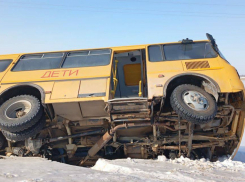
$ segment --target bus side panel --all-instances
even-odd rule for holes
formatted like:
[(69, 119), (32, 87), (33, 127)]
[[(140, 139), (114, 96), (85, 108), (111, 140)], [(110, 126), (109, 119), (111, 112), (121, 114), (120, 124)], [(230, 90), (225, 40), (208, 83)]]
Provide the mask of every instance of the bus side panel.
[[(2, 84), (29, 84), (35, 82), (39, 83), (48, 82), (55, 82), (55, 87), (51, 90), (46, 90), (54, 92), (51, 97), (45, 99), (45, 102), (51, 103), (52, 101), (57, 102), (65, 102), (69, 99), (76, 98), (77, 100), (80, 86), (80, 80), (97, 80), (97, 87), (93, 84), (88, 84), (83, 82), (82, 86), (88, 89), (93, 90), (94, 93), (98, 93), (102, 92), (101, 87), (104, 84), (103, 88), (107, 88), (103, 92), (107, 93), (102, 95), (104, 96), (98, 95), (102, 100), (107, 101), (109, 94), (109, 86), (105, 84), (107, 84), (107, 79), (110, 79), (111, 68), (110, 64), (105, 66), (89, 67), (77, 68), (61, 69), (45, 70), (25, 71), (21, 71), (15, 72), (11, 71), (7, 72), (5, 76), (2, 81)], [(93, 100), (93, 97), (81, 97), (78, 99), (82, 102), (83, 98), (86, 100), (89, 98), (89, 100)], [(67, 95), (72, 94), (68, 92), (74, 92), (72, 97)], [(83, 93), (82, 89), (80, 92)], [(61, 83), (66, 82), (68, 83)], [(98, 98), (94, 99), (97, 100)]]

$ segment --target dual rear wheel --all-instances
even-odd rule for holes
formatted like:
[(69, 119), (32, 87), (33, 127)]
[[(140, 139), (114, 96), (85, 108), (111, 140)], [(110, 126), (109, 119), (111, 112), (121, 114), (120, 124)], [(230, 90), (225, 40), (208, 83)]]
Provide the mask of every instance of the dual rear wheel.
[(0, 108), (0, 127), (2, 130), (3, 135), (9, 140), (14, 141), (22, 141), (29, 138), (34, 136), (40, 132), (45, 125), (45, 119), (44, 115), (43, 108), (38, 98), (35, 97), (31, 95), (21, 95), (11, 98), (2, 104)]

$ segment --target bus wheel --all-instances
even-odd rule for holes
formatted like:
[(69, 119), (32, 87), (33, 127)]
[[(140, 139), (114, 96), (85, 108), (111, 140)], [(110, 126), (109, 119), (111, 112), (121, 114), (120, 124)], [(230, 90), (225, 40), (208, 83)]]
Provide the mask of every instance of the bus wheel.
[(43, 114), (43, 109), (41, 105), (39, 100), (35, 97), (30, 95), (20, 95), (15, 97), (11, 98), (2, 104), (0, 108), (0, 128), (3, 130), (11, 132), (18, 132), (23, 131), (33, 126), (39, 121)]
[(0, 149), (2, 149), (6, 140), (5, 139), (2, 133), (0, 131)]
[(191, 122), (195, 124), (204, 124), (209, 122), (214, 119), (215, 116), (217, 112), (217, 105), (215, 101), (212, 97), (211, 95), (210, 95), (202, 89), (196, 86), (187, 84), (184, 84), (179, 86), (175, 88), (171, 95), (170, 100), (171, 105), (174, 111), (180, 116), (184, 119)]
[(36, 125), (35, 125), (30, 128), (20, 132), (15, 132), (15, 133), (3, 130), (2, 131), (3, 135), (5, 136), (7, 140), (15, 142), (19, 141), (23, 141), (31, 137), (33, 137), (39, 133), (45, 126), (46, 122), (46, 120), (45, 116), (43, 116)]

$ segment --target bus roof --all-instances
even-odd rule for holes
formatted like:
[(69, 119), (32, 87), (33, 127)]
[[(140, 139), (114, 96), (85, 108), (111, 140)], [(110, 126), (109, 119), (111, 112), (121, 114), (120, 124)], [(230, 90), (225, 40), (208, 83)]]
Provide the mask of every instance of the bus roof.
[[(53, 51), (36, 52), (20, 53), (8, 54), (4, 54), (0, 55), (1, 56), (10, 56), (10, 55), (14, 56), (28, 54), (34, 54), (49, 53), (66, 52), (75, 51), (84, 50), (88, 50), (105, 49), (112, 49), (113, 51), (117, 51), (130, 50), (143, 49), (150, 45), (155, 45), (168, 44), (172, 44), (181, 43), (180, 41), (178, 42), (173, 42), (161, 43), (145, 44), (139, 45), (123, 46), (108, 47), (96, 48), (77, 49), (73, 50), (69, 50)], [(211, 42), (208, 40), (198, 40), (196, 41), (192, 41), (195, 42)]]

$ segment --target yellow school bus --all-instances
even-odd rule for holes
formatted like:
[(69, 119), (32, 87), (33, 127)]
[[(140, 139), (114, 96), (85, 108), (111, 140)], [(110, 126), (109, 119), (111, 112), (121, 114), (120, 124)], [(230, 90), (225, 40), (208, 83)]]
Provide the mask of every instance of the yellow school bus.
[(22, 156), (44, 156), (51, 159), (72, 164), (89, 165), (100, 157), (112, 159), (125, 157), (142, 158), (153, 158), (163, 154), (172, 159), (182, 155), (194, 159), (204, 157), (214, 161), (221, 155), (235, 155), (242, 138), (244, 126), (244, 87), (235, 68), (229, 64), (220, 51), (212, 35), (207, 34), (207, 40), (194, 41), (190, 39), (184, 39), (178, 42), (89, 49), (4, 55), (0, 55), (0, 126), (1, 130), (0, 141), (0, 147), (5, 148), (4, 153)]

